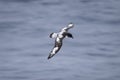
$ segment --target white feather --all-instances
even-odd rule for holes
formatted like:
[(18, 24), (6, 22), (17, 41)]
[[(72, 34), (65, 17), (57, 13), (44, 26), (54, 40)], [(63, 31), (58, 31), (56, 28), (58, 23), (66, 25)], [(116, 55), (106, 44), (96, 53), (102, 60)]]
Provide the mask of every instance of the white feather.
[(61, 32), (65, 32), (71, 28), (75, 27), (74, 26), (71, 22), (70, 24), (67, 25), (69, 26), (64, 27), (61, 31)]
[(58, 47), (55, 47), (52, 52), (51, 54), (55, 54), (55, 53), (58, 49)]
[(52, 38), (56, 38), (58, 34), (59, 33), (53, 33), (51, 37)]
[(59, 42), (60, 42), (60, 38), (57, 37), (56, 41)]
[(72, 28), (74, 26), (71, 22), (68, 26), (70, 28)]

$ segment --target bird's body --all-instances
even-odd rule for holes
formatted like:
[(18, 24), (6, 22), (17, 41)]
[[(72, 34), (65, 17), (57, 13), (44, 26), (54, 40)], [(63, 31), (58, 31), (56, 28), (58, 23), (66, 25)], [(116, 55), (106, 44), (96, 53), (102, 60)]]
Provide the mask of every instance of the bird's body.
[(66, 36), (67, 37), (73, 38), (72, 34), (68, 32), (69, 29), (74, 27), (72, 23), (71, 23), (66, 27), (65, 27), (58, 33), (52, 33), (50, 34), (50, 38), (55, 38), (55, 43), (54, 47), (50, 53), (48, 57), (48, 59), (49, 59), (55, 55), (60, 49), (62, 45), (63, 40)]

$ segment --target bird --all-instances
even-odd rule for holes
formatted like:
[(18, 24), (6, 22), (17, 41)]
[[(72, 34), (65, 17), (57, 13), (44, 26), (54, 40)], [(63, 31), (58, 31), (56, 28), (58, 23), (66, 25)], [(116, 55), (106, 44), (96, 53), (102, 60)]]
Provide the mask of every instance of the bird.
[(75, 26), (74, 25), (73, 23), (69, 23), (68, 25), (60, 30), (61, 31), (57, 33), (53, 33), (53, 32), (48, 36), (51, 38), (55, 39), (55, 43), (53, 48), (49, 54), (48, 59), (52, 58), (61, 48), (63, 43), (63, 39), (68, 37), (69, 38), (73, 38), (73, 35), (67, 31)]

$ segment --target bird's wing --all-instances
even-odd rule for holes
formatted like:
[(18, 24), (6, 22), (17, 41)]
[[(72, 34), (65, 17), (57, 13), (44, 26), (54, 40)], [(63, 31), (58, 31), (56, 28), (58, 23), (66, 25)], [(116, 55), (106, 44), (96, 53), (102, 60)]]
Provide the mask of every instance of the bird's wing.
[(48, 57), (48, 59), (49, 59), (55, 55), (60, 49), (62, 45), (62, 42), (58, 43), (59, 42), (55, 42), (55, 45)]
[(71, 23), (69, 24), (67, 24), (69, 25), (65, 27), (60, 31), (68, 31), (69, 29), (74, 27), (75, 26)]

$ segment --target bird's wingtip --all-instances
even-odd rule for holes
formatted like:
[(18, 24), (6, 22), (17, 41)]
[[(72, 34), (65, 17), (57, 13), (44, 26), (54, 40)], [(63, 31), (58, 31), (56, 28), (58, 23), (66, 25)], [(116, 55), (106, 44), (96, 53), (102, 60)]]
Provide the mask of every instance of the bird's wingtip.
[(49, 55), (47, 59), (49, 60), (51, 58), (50, 55)]
[(49, 55), (47, 59), (49, 60), (51, 57)]
[(68, 26), (72, 28), (74, 25), (73, 23), (69, 23)]
[(48, 56), (48, 60), (54, 56), (55, 55), (51, 54)]

